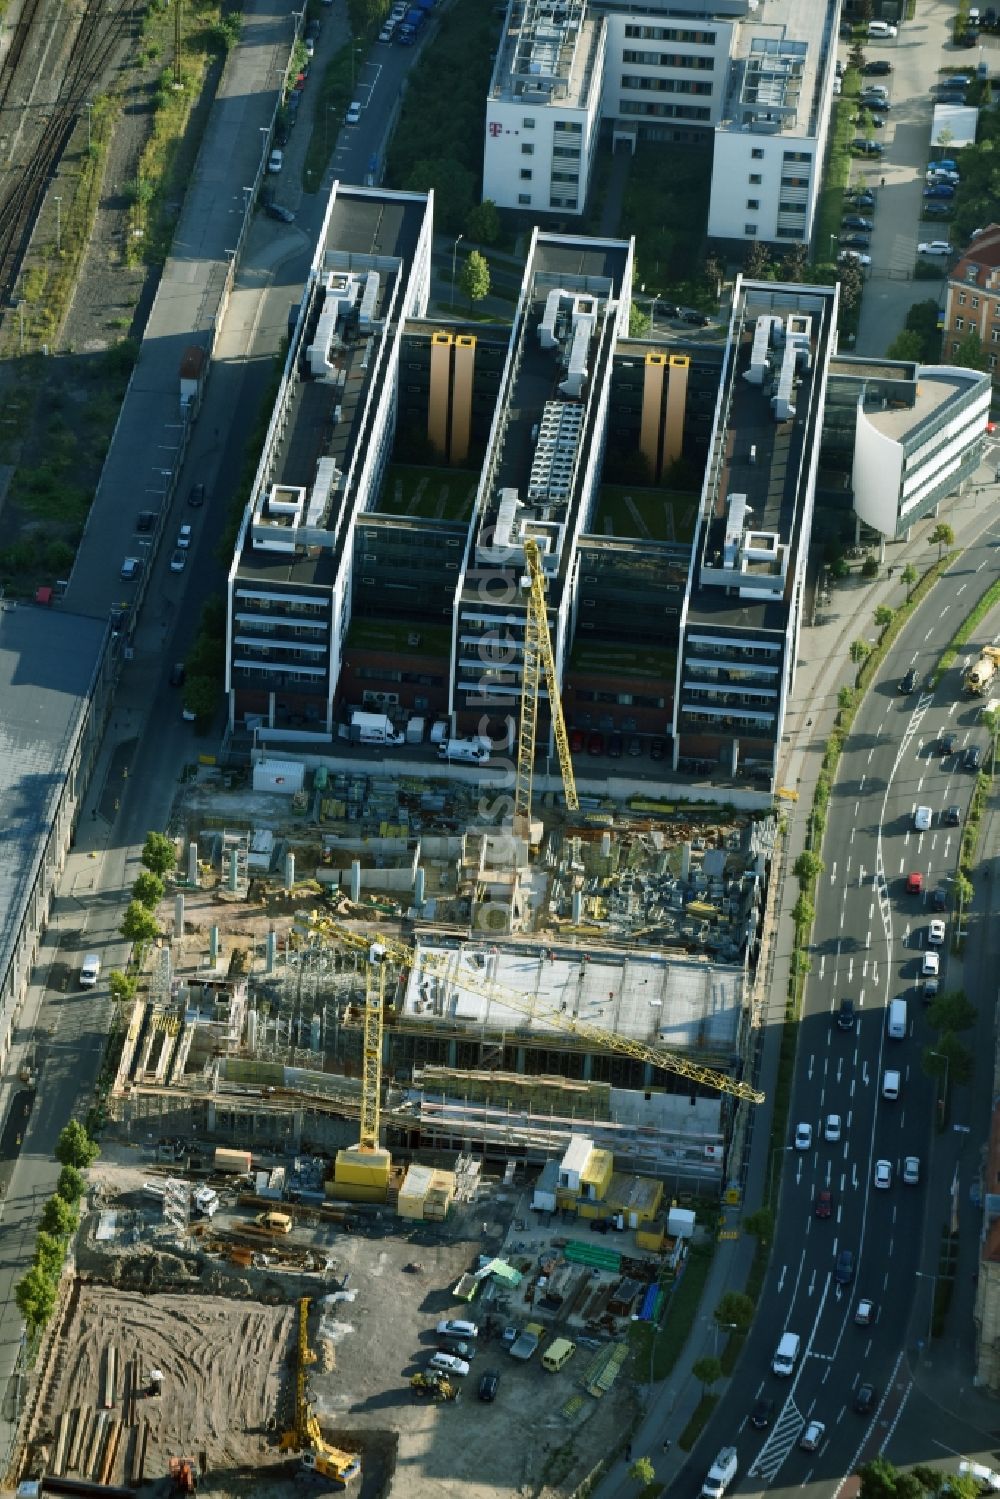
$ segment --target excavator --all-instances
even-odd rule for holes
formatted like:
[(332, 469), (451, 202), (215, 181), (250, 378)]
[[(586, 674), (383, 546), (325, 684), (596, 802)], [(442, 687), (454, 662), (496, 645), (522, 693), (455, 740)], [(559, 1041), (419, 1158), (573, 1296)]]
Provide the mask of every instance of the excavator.
[(308, 1342), (308, 1320), (309, 1298), (301, 1298), (298, 1305), (298, 1338), (294, 1419), (292, 1425), (282, 1436), (279, 1443), (280, 1450), (302, 1452), (300, 1475), (317, 1479), (342, 1489), (361, 1474), (360, 1456), (332, 1446), (323, 1438), (318, 1421), (308, 1402), (307, 1373), (316, 1356)]

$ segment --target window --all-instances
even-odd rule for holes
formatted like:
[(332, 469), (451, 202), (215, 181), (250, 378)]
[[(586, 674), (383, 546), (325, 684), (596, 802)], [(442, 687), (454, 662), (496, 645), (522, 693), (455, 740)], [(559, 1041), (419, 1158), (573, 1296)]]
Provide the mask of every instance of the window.
[(531, 197), (530, 193), (519, 193), (518, 200), (519, 205), (531, 205)]
[(979, 297), (970, 297), (970, 305), (972, 309), (978, 309), (979, 305)]
[(520, 180), (525, 181), (531, 180), (533, 175), (531, 168), (520, 169)]
[(952, 351), (953, 355), (959, 354), (960, 350), (960, 345), (957, 341), (952, 343)]
[(534, 148), (533, 144), (529, 143), (521, 144), (521, 154), (525, 155), (529, 155), (533, 154)]
[(965, 324), (964, 319), (960, 317), (956, 317), (955, 322), (955, 327), (956, 331), (960, 332), (964, 330)]
[(1000, 329), (993, 329), (991, 333), (991, 341), (995, 343), (1000, 343)]
[(748, 180), (750, 185), (760, 185), (762, 182), (762, 175), (758, 173), (751, 173)]
[(533, 129), (535, 126), (535, 119), (532, 117), (522, 117), (522, 127), (528, 129)]
[(755, 210), (759, 209), (760, 203), (758, 199), (748, 199), (746, 203), (746, 208), (749, 210)]
[(762, 160), (764, 157), (764, 153), (763, 149), (757, 148), (753, 148), (751, 154), (753, 160)]
[(960, 305), (965, 305), (967, 300), (965, 291), (958, 293), (958, 300)]
[(997, 365), (997, 356), (991, 353), (988, 357), (989, 366), (991, 369), (995, 369)]
[(756, 238), (757, 232), (757, 224), (745, 223), (743, 232), (746, 237)]

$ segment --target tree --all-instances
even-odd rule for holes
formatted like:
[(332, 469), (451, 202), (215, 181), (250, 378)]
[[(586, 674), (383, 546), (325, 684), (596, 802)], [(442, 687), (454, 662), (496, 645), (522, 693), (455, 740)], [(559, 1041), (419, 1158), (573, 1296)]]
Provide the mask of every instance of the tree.
[(922, 1063), (924, 1072), (933, 1077), (947, 1078), (947, 1086), (957, 1086), (970, 1082), (974, 1071), (974, 1054), (954, 1032), (944, 1031), (939, 1035), (936, 1049), (925, 1048)]
[(819, 855), (811, 850), (803, 850), (796, 859), (793, 865), (793, 872), (803, 888), (817, 878), (823, 871), (825, 866)]
[(943, 522), (939, 522), (935, 527), (929, 539), (931, 543), (938, 545), (938, 560), (940, 563), (943, 547), (951, 547), (955, 539), (954, 532), (951, 526)]
[(724, 268), (722, 263), (716, 255), (710, 253), (704, 262), (703, 275), (713, 299), (717, 300), (721, 294), (724, 277)]
[(164, 895), (164, 883), (160, 876), (147, 870), (140, 873), (134, 882), (132, 892), (133, 898), (149, 910), (154, 910)]
[(636, 303), (631, 302), (629, 312), (629, 336), (633, 338), (643, 338), (648, 334), (651, 324), (651, 318), (649, 314), (640, 309)]
[(488, 246), (495, 244), (500, 234), (500, 217), (495, 203), (490, 199), (484, 199), (481, 203), (474, 205), (470, 210), (466, 220), (467, 235), (472, 240)]
[(138, 977), (127, 975), (119, 970), (111, 970), (108, 976), (109, 990), (113, 1000), (119, 1002), (127, 1002), (133, 999), (138, 989)]
[(797, 926), (806, 930), (810, 929), (815, 917), (815, 908), (805, 895), (800, 894), (792, 911), (793, 919)]
[(773, 1237), (774, 1219), (771, 1209), (767, 1207), (762, 1207), (745, 1216), (743, 1220), (743, 1228), (746, 1233), (757, 1238), (763, 1243), (769, 1243)]
[(629, 1477), (643, 1489), (654, 1482), (656, 1476), (653, 1464), (647, 1456), (641, 1456), (633, 1461), (629, 1469)]
[(706, 1356), (694, 1362), (691, 1373), (701, 1383), (704, 1396), (713, 1385), (722, 1377), (723, 1371), (720, 1360), (713, 1356)]
[(728, 1291), (722, 1296), (713, 1314), (717, 1323), (721, 1325), (732, 1324), (741, 1332), (746, 1332), (752, 1323), (755, 1307), (752, 1298), (742, 1292)]
[(864, 279), (862, 269), (858, 261), (851, 258), (838, 263), (837, 275), (841, 286), (841, 304), (845, 310), (851, 310), (859, 304), (864, 288)]
[(78, 1222), (78, 1217), (76, 1209), (59, 1196), (53, 1196), (47, 1200), (40, 1216), (39, 1223), (41, 1230), (63, 1240), (68, 1239), (75, 1230)]
[(855, 664), (859, 665), (863, 663), (871, 653), (871, 647), (868, 642), (860, 639), (855, 639), (851, 644), (849, 650), (851, 659)]
[(896, 337), (889, 346), (887, 350), (887, 358), (894, 360), (919, 362), (924, 357), (922, 343), (919, 334), (909, 329), (904, 329)]
[(100, 1147), (89, 1135), (84, 1127), (78, 1121), (72, 1120), (60, 1132), (54, 1151), (55, 1158), (61, 1165), (74, 1167), (82, 1171), (90, 1167), (100, 1154)]
[(849, 50), (848, 59), (848, 67), (859, 71), (865, 66), (865, 53), (860, 41), (855, 40)]
[(747, 278), (760, 280), (767, 279), (771, 271), (771, 266), (766, 247), (758, 239), (754, 239), (749, 242), (744, 264), (744, 273)]
[(55, 1307), (58, 1281), (37, 1264), (33, 1264), (16, 1286), (15, 1299), (25, 1321), (29, 1336), (33, 1338), (43, 1329), (50, 1319)]
[(971, 881), (960, 871), (954, 878), (954, 891), (957, 904), (960, 910), (967, 908), (973, 897), (974, 892)]
[(57, 1281), (66, 1256), (66, 1240), (40, 1229), (36, 1237), (34, 1262), (48, 1275)]
[(800, 243), (791, 246), (783, 257), (779, 270), (780, 279), (784, 282), (803, 282), (807, 261), (805, 246)]
[(838, 690), (838, 706), (841, 711), (846, 711), (850, 709), (854, 706), (857, 694), (855, 688), (845, 685)]
[(960, 367), (983, 371), (988, 368), (988, 358), (977, 330), (972, 330), (961, 339), (950, 357), (950, 363)]
[(971, 1028), (975, 1023), (977, 1016), (977, 1009), (968, 999), (964, 990), (959, 989), (942, 993), (934, 998), (929, 1009), (929, 1020), (932, 1028), (938, 1031), (956, 1032)]
[(434, 192), (435, 222), (441, 230), (454, 234), (462, 229), (476, 200), (476, 180), (473, 172), (452, 156), (426, 156), (416, 161), (406, 172), (403, 185), (407, 188), (423, 192), (431, 188)]
[(188, 676), (184, 692), (184, 708), (193, 714), (199, 723), (207, 723), (214, 715), (218, 701), (218, 678), (204, 675)]
[(133, 899), (127, 907), (120, 928), (122, 936), (127, 940), (134, 942), (148, 942), (154, 940), (159, 934), (159, 928), (154, 915), (139, 901)]
[(921, 1499), (925, 1492), (915, 1473), (899, 1471), (884, 1458), (879, 1457), (858, 1470), (860, 1481), (860, 1499)]
[(468, 299), (471, 308), (473, 303), (483, 301), (490, 293), (490, 272), (488, 263), (483, 255), (478, 251), (472, 250), (466, 258), (459, 277), (459, 283), (464, 296)]
[(85, 1180), (80, 1170), (72, 1165), (64, 1165), (60, 1173), (57, 1183), (56, 1192), (59, 1197), (71, 1205), (75, 1205), (82, 1197), (85, 1190)]
[(876, 625), (881, 629), (887, 628), (891, 623), (894, 617), (895, 611), (890, 607), (886, 605), (878, 605), (874, 611), (874, 620)]
[(878, 560), (874, 555), (870, 554), (865, 557), (861, 570), (862, 576), (867, 579), (872, 579), (878, 576), (879, 570), (879, 565)]
[(917, 582), (919, 578), (918, 571), (912, 563), (907, 563), (903, 569), (901, 575), (901, 580), (904, 584), (907, 590), (907, 600), (908, 602), (913, 587)]
[(152, 831), (147, 834), (139, 861), (145, 868), (162, 877), (173, 871), (176, 866), (176, 851), (173, 841), (159, 832)]

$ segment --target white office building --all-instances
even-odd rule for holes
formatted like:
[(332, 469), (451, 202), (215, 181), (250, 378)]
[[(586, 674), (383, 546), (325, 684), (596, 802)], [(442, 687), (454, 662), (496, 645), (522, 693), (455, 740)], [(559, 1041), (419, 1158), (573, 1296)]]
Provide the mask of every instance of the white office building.
[(723, 116), (716, 128), (708, 233), (715, 240), (808, 244), (812, 234), (832, 106), (839, 0), (767, 0), (766, 21), (747, 22), (738, 31)]
[(683, 140), (699, 136), (721, 120), (729, 71), (729, 63), (739, 16), (747, 11), (747, 0), (728, 0), (732, 16), (719, 15), (702, 0), (691, 7), (690, 15), (682, 5), (657, 6), (649, 0), (647, 5), (630, 7), (627, 11), (598, 3), (593, 8), (606, 16), (608, 31), (607, 53), (601, 110), (603, 119), (614, 121), (614, 139), (626, 138), (630, 130), (634, 139)]
[(502, 207), (549, 213), (582, 213), (585, 206), (599, 124), (607, 29), (604, 19), (587, 15), (584, 0), (510, 0), (487, 101), (483, 196)]

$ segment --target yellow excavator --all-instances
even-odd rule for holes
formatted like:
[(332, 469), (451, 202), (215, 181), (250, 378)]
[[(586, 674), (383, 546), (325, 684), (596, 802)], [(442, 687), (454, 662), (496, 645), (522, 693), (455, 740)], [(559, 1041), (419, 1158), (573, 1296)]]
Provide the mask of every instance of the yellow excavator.
[(299, 1316), (294, 1420), (292, 1426), (281, 1436), (279, 1450), (302, 1452), (301, 1470), (304, 1476), (312, 1476), (342, 1489), (361, 1474), (360, 1456), (332, 1446), (323, 1438), (318, 1421), (308, 1402), (307, 1383), (308, 1368), (316, 1359), (315, 1352), (309, 1347), (308, 1328), (309, 1298), (301, 1298), (298, 1305)]

